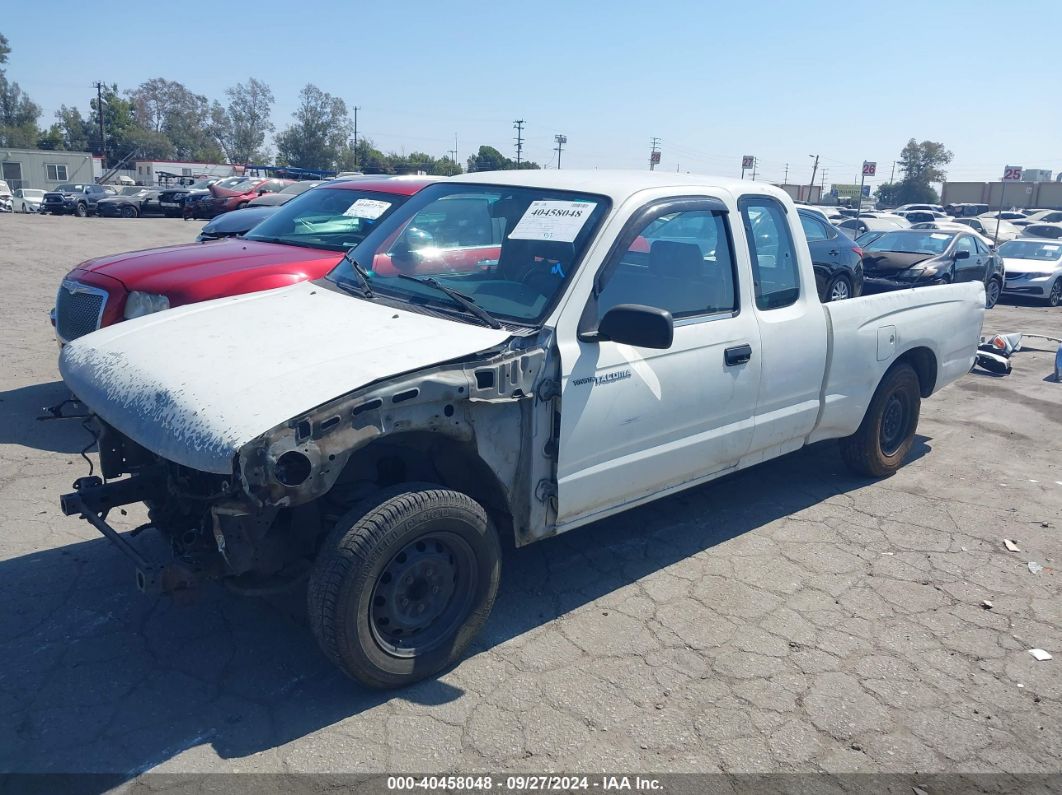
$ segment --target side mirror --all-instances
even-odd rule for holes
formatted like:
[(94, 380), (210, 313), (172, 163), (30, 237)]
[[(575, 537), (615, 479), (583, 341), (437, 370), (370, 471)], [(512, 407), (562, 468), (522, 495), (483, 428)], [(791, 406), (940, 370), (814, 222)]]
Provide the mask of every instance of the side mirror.
[(970, 252), (965, 250), (961, 251), (957, 251), (953, 259), (957, 260), (968, 259), (970, 256)]
[(673, 342), (673, 319), (670, 312), (658, 308), (636, 304), (621, 304), (610, 309), (601, 320), (597, 330), (580, 336), (582, 340), (596, 342), (609, 341), (641, 347), (660, 349), (669, 349)]

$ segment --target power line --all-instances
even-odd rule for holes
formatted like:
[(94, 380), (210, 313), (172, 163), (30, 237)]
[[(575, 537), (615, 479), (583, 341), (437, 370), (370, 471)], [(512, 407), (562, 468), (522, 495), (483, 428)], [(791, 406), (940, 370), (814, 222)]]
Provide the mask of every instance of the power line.
[(523, 127), (525, 123), (523, 119), (519, 119), (513, 122), (513, 125), (517, 132), (515, 139), (516, 145), (516, 160), (517, 166), (521, 165), (523, 145)]

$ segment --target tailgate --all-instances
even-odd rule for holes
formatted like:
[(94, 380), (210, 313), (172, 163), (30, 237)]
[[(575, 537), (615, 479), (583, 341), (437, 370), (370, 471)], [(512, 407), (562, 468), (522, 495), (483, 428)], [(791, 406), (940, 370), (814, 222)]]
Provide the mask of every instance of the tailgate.
[(927, 349), (935, 366), (934, 392), (967, 373), (973, 365), (985, 310), (984, 286), (979, 281), (952, 285), (934, 286), (888, 292), (825, 304), (829, 342), (827, 365), (823, 383), (821, 416), (808, 442), (849, 435), (857, 429), (876, 388), (887, 369), (901, 356), (917, 349)]

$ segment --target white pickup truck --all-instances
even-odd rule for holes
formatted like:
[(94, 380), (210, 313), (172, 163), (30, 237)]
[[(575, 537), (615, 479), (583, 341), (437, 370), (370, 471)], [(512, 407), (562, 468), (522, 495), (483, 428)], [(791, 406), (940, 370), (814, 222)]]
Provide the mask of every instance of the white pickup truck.
[[(82, 477), (61, 501), (66, 514), (85, 517), (135, 561), (140, 588), (156, 592), (188, 587), (203, 578), (223, 578), (251, 592), (308, 579), (309, 620), (324, 652), (348, 674), (374, 687), (396, 686), (437, 673), (457, 659), (488, 616), (499, 584), (501, 541), (525, 545), (823, 440), (837, 438), (848, 466), (867, 476), (888, 476), (900, 466), (913, 441), (921, 400), (971, 369), (986, 303), (982, 283), (931, 286), (822, 305), (798, 214), (785, 194), (761, 183), (636, 172), (519, 171), (470, 174), (428, 186), (380, 223), (324, 280), (178, 308), (103, 329), (68, 344), (60, 355), (63, 379), (95, 415), (103, 479)], [(151, 524), (171, 542), (172, 560), (157, 563), (105, 521), (108, 509), (138, 500), (149, 505)], [(321, 231), (294, 223), (282, 242), (308, 242)]]

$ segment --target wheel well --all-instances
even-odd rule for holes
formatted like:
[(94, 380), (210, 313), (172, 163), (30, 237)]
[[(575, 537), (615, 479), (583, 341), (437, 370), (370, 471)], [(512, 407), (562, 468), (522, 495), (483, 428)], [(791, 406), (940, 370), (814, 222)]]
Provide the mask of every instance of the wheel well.
[(905, 352), (891, 365), (890, 370), (901, 363), (906, 363), (914, 369), (920, 383), (920, 393), (923, 398), (929, 397), (934, 389), (937, 376), (937, 360), (935, 354), (927, 347), (917, 347)]
[(408, 482), (432, 482), (465, 494), (478, 502), (487, 512), (503, 539), (514, 540), (513, 524), (508, 492), (489, 465), (478, 455), (474, 442), (465, 442), (437, 432), (411, 431), (379, 438), (355, 452), (339, 477), (330, 494), (347, 492), (353, 485), (366, 497), (364, 492), (386, 488)]

